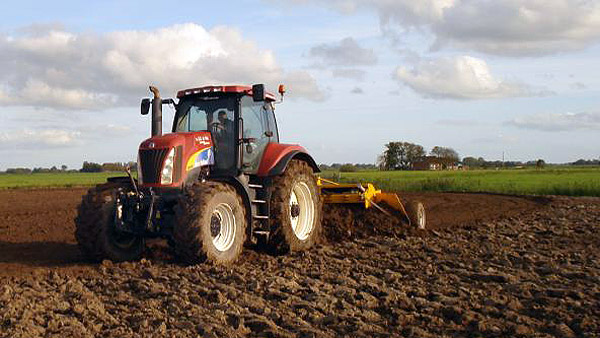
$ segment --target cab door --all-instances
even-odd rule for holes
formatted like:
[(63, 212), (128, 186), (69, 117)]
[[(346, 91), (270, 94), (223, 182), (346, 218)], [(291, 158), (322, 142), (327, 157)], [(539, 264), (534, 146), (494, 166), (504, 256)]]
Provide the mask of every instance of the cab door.
[(240, 104), (241, 108), (241, 115), (243, 122), (243, 127), (242, 136), (243, 140), (242, 147), (242, 171), (249, 174), (255, 174), (258, 170), (263, 153), (268, 143), (275, 141), (276, 134), (271, 129), (268, 113), (272, 113), (272, 107), (270, 103), (266, 102), (254, 102), (251, 96), (244, 96), (241, 100)]

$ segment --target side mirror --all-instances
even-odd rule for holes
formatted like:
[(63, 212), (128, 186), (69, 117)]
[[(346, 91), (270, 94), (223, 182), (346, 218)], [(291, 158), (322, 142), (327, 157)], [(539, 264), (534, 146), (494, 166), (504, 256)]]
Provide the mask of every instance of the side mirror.
[(265, 101), (266, 97), (265, 94), (265, 88), (264, 84), (256, 84), (252, 86), (253, 97), (253, 101), (256, 102)]
[(141, 115), (148, 115), (151, 102), (151, 101), (149, 98), (143, 98), (141, 102)]

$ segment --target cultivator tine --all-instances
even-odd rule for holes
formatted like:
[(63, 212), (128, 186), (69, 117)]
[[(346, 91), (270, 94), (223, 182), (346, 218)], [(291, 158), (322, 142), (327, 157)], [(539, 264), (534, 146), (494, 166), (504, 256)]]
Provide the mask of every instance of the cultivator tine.
[(376, 203), (372, 201), (373, 202), (371, 202), (373, 206), (377, 208), (377, 209), (383, 213), (388, 216), (393, 217), (393, 215), (383, 208)]
[(372, 203), (379, 203), (379, 204), (383, 203), (391, 208), (401, 214), (401, 215), (406, 221), (409, 226), (411, 226), (411, 220), (408, 213), (397, 194), (393, 193), (384, 193), (383, 192), (374, 196)]

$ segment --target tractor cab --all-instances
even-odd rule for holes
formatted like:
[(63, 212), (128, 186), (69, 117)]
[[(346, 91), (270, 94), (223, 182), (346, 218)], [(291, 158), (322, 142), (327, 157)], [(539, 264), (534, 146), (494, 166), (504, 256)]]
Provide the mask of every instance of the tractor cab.
[(253, 91), (248, 86), (232, 86), (228, 87), (206, 87), (178, 92), (179, 102), (176, 107), (176, 112), (172, 129), (172, 133), (188, 133), (209, 132), (212, 140), (214, 159), (213, 176), (231, 176), (241, 172), (248, 174), (256, 174), (263, 154), (266, 147), (269, 143), (278, 143), (279, 139), (274, 112), (274, 96), (268, 93), (265, 98), (252, 96)]

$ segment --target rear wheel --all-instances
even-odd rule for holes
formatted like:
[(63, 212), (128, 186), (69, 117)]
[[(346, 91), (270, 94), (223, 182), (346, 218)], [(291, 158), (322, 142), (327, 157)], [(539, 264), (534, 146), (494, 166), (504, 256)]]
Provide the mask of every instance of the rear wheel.
[(410, 220), (412, 226), (418, 229), (422, 230), (426, 228), (426, 217), (425, 208), (422, 202), (418, 201), (410, 201), (406, 206), (406, 211)]
[(116, 225), (118, 219), (122, 218), (123, 208), (121, 204), (117, 203), (117, 195), (131, 189), (130, 184), (107, 182), (89, 190), (87, 195), (82, 198), (82, 202), (78, 208), (78, 212), (75, 222), (76, 228), (75, 235), (80, 249), (87, 258), (94, 261), (100, 261), (104, 259), (109, 259), (115, 262), (137, 260), (141, 258), (145, 247), (144, 239), (140, 237), (119, 230)]
[(176, 211), (176, 219), (173, 232), (173, 238), (175, 250), (183, 261), (189, 264), (195, 264), (207, 261), (217, 264), (227, 265), (232, 263), (239, 258), (245, 241), (247, 224), (245, 210), (242, 200), (233, 187), (224, 183), (212, 182), (194, 184), (180, 199)]
[(270, 246), (278, 252), (295, 251), (302, 251), (308, 249), (318, 242), (321, 231), (321, 217), (322, 205), (312, 168), (306, 162), (298, 160), (292, 160), (288, 165), (285, 172), (281, 175), (274, 178), (273, 183), (273, 192), (271, 200), (271, 236), (269, 242)]

